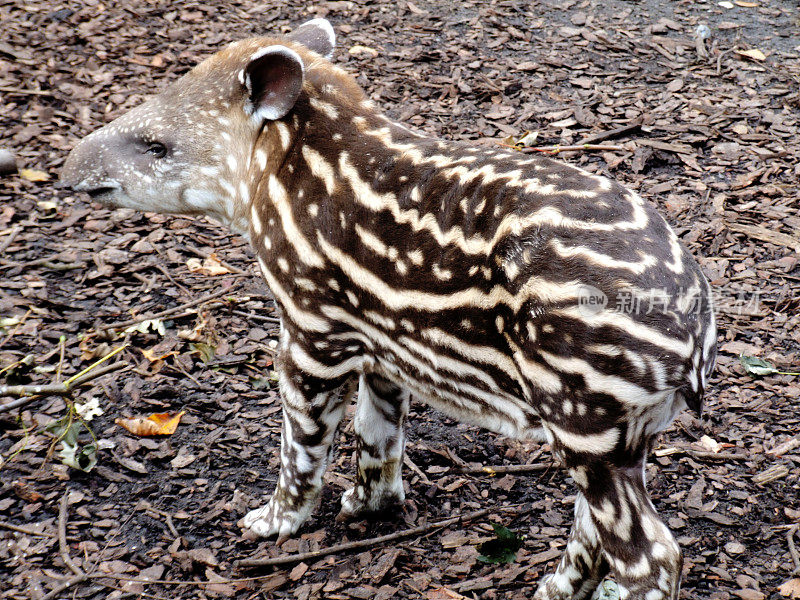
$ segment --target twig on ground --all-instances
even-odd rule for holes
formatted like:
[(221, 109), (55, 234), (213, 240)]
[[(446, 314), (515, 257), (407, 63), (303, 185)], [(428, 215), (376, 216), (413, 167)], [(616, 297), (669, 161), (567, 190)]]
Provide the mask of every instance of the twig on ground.
[(251, 320), (272, 323), (276, 324), (280, 323), (280, 318), (264, 315), (260, 315), (239, 310), (232, 310), (231, 313), (240, 316), (247, 318)]
[(509, 465), (483, 466), (479, 467), (453, 467), (452, 471), (457, 473), (470, 474), (476, 474), (485, 473), (491, 475), (511, 473), (524, 473), (545, 471), (555, 466), (550, 463), (537, 463), (535, 464)]
[(786, 534), (790, 554), (794, 565), (794, 570), (791, 575), (796, 575), (800, 574), (800, 555), (794, 543), (794, 536), (800, 528), (800, 524), (794, 524), (789, 529)]
[(231, 579), (227, 578), (214, 581), (180, 580), (172, 579), (151, 579), (121, 574), (95, 572), (87, 575), (87, 579), (101, 579), (106, 578), (123, 581), (146, 584), (171, 585), (183, 585), (206, 586), (224, 584), (253, 582), (274, 576), (272, 574), (262, 575), (243, 578), (235, 578)]
[(721, 73), (721, 64), (723, 57), (735, 50), (733, 49), (735, 48), (731, 48), (720, 53), (717, 57), (716, 71), (716, 75), (719, 76)]
[(14, 525), (10, 523), (4, 521), (0, 521), (0, 528), (9, 530), (28, 535), (44, 537), (57, 537), (53, 534), (48, 532), (38, 532), (26, 527)]
[(382, 536), (335, 545), (315, 551), (285, 555), (263, 559), (253, 558), (236, 561), (233, 565), (238, 568), (249, 568), (289, 564), (304, 561), (351, 550), (365, 548), (409, 537), (422, 535), (434, 529), (442, 528), (461, 522), (470, 521), (484, 516), (498, 510), (497, 507), (483, 509), (465, 515), (431, 523)]
[[(33, 267), (42, 266), (56, 270), (68, 270), (72, 268), (79, 268), (85, 266), (85, 263), (65, 263), (58, 261), (57, 257), (61, 254), (59, 252), (48, 257), (44, 257), (23, 262), (19, 262), (3, 260), (0, 263), (4, 269), (20, 268), (25, 269)], [(66, 269), (62, 265), (69, 265)]]
[(728, 460), (733, 461), (739, 461), (752, 460), (751, 456), (732, 453), (720, 452), (717, 453), (709, 451), (699, 451), (687, 449), (681, 451), (692, 457), (701, 460), (705, 459), (710, 460), (717, 460), (724, 461)]
[(54, 93), (46, 90), (27, 89), (5, 86), (0, 87), (0, 92), (23, 95), (34, 95), (55, 97)]
[[(150, 598), (156, 600), (173, 600), (175, 599), (150, 593), (139, 591), (135, 593), (132, 593), (122, 587), (118, 586), (102, 581), (98, 581), (98, 583), (107, 588), (121, 592), (123, 593), (116, 597), (123, 598)], [(100, 579), (98, 576), (96, 579)]]
[(577, 145), (594, 144), (609, 139), (620, 137), (632, 132), (637, 131), (641, 128), (642, 120), (643, 119), (639, 118), (626, 125), (613, 129), (589, 136), (579, 141)]
[(656, 450), (653, 456), (662, 457), (678, 454), (684, 454), (696, 459), (701, 460), (739, 461), (752, 460), (751, 456), (726, 452), (716, 452), (695, 450), (688, 448), (682, 448), (673, 447)]
[(413, 472), (417, 474), (422, 482), (426, 485), (431, 485), (432, 483), (425, 473), (412, 461), (408, 454), (404, 454), (404, 464), (410, 468)]
[(74, 573), (75, 576), (65, 581), (52, 590), (41, 599), (43, 600), (52, 600), (56, 598), (64, 591), (88, 579), (88, 575), (74, 563), (69, 554), (66, 538), (66, 528), (69, 490), (65, 490), (64, 494), (61, 499), (59, 508), (58, 525), (59, 553), (66, 566)]
[(173, 521), (172, 516), (169, 512), (156, 508), (152, 506), (148, 504), (145, 508), (145, 512), (150, 512), (154, 515), (159, 516), (164, 518), (167, 526), (171, 534), (176, 538), (180, 537), (180, 534), (177, 530), (175, 526)]
[(22, 230), (21, 226), (17, 225), (10, 230), (7, 238), (0, 243), (0, 255), (2, 255), (9, 246), (13, 243), (17, 236)]
[(765, 241), (775, 245), (782, 246), (792, 249), (796, 252), (800, 252), (800, 238), (780, 232), (774, 231), (765, 227), (731, 222), (725, 222), (727, 228), (738, 233), (742, 233), (751, 238), (757, 239), (761, 241)]
[(62, 592), (88, 579), (89, 577), (86, 573), (81, 575), (77, 575), (65, 581), (52, 590), (47, 594), (40, 599), (42, 600), (53, 600), (59, 597)]
[(0, 342), (0, 348), (4, 346), (8, 341), (12, 339), (21, 326), (23, 325), (25, 321), (33, 310), (29, 308), (25, 314), (15, 326), (13, 330)]
[(629, 151), (625, 147), (613, 145), (579, 144), (581, 145), (571, 145), (563, 146), (559, 145), (549, 146), (525, 147), (517, 150), (524, 153), (533, 153), (535, 152), (553, 154), (555, 155), (564, 152), (597, 151)]
[(126, 328), (149, 320), (161, 318), (183, 312), (185, 310), (197, 306), (225, 295), (229, 295), (233, 293), (234, 289), (223, 289), (218, 291), (182, 304), (173, 308), (158, 312), (152, 315), (139, 317), (125, 321), (118, 322), (113, 324), (101, 327), (101, 331), (108, 331), (116, 329)]
[(130, 366), (125, 362), (119, 362), (93, 370), (83, 375), (79, 378), (56, 384), (34, 385), (0, 386), (0, 396), (19, 396), (19, 399), (0, 405), (0, 414), (27, 404), (42, 396), (56, 395), (65, 396), (69, 395), (78, 387), (106, 374)]
[(60, 502), (58, 520), (58, 529), (59, 551), (61, 558), (70, 570), (77, 576), (85, 576), (86, 575), (82, 569), (76, 565), (70, 556), (66, 538), (66, 528), (69, 490), (65, 490)]

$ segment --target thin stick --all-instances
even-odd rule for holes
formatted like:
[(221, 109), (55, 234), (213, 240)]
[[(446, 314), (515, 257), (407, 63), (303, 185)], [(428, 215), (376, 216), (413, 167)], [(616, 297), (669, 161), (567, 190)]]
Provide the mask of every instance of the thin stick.
[(9, 246), (13, 243), (17, 236), (22, 230), (21, 226), (18, 225), (13, 228), (10, 231), (7, 238), (0, 244), (0, 255), (2, 255)]
[[(415, 535), (418, 529), (422, 534), (428, 533), (434, 529), (444, 527), (460, 521), (464, 522), (478, 518), (495, 510), (500, 511), (506, 511), (510, 509), (515, 509), (519, 507), (498, 507), (483, 509), (461, 517), (457, 517), (389, 535), (351, 543), (338, 545), (312, 553), (289, 555), (276, 559), (282, 559), (283, 563), (270, 563), (274, 564), (284, 564), (302, 560), (309, 555), (323, 556), (337, 552), (344, 551), (342, 547), (350, 545), (355, 548), (378, 544), (384, 541), (389, 541)], [(120, 574), (104, 573), (90, 573), (87, 578), (94, 579), (111, 578), (115, 580), (136, 582), (146, 584), (175, 585), (187, 585), (202, 586), (209, 585), (253, 582), (272, 576), (272, 574), (240, 578), (223, 579), (218, 581), (205, 581), (165, 579), (153, 580)], [(239, 561), (235, 566), (247, 566), (244, 561)]]
[(800, 528), (800, 524), (795, 524), (790, 527), (786, 534), (786, 537), (788, 544), (791, 557), (795, 568), (792, 575), (800, 574), (800, 555), (794, 543), (794, 536)]
[[(17, 396), (24, 397), (28, 396), (59, 395), (64, 396), (70, 394), (75, 387), (82, 385), (98, 377), (126, 366), (128, 364), (124, 362), (119, 362), (90, 372), (82, 371), (79, 378), (72, 378), (64, 382), (51, 384), (40, 385), (34, 384), (7, 386), (0, 386), (0, 396)], [(6, 405), (0, 406), (0, 412), (2, 412)]]
[(491, 475), (510, 473), (524, 473), (546, 471), (554, 466), (548, 463), (538, 463), (534, 464), (485, 466), (477, 467), (453, 467), (452, 473), (474, 474), (485, 473)]
[(31, 313), (33, 309), (29, 309), (21, 319), (19, 323), (17, 323), (13, 330), (0, 342), (0, 348), (6, 344), (9, 340), (13, 338), (13, 337)]
[(716, 71), (716, 75), (719, 76), (721, 72), (721, 63), (724, 56), (725, 56), (734, 50), (733, 48), (727, 50), (720, 53), (717, 58)]
[(5, 86), (1, 86), (0, 89), (1, 92), (24, 95), (35, 95), (55, 97), (55, 95), (51, 92), (43, 90), (27, 89), (18, 88)]
[(272, 558), (260, 559), (255, 558), (245, 559), (234, 562), (234, 566), (238, 568), (248, 568), (281, 565), (304, 561), (351, 550), (365, 548), (409, 537), (422, 535), (434, 529), (442, 528), (461, 522), (470, 521), (484, 516), (497, 510), (496, 507), (479, 510), (469, 514), (444, 520), (382, 536), (335, 545), (321, 550), (280, 556)]
[(549, 146), (527, 147), (518, 150), (524, 153), (532, 153), (537, 152), (541, 153), (558, 154), (562, 152), (589, 151), (628, 151), (628, 149), (621, 146), (611, 145), (582, 144), (580, 145), (561, 146), (559, 145)]
[(66, 590), (88, 579), (89, 575), (85, 574), (77, 575), (59, 585), (50, 592), (41, 598), (41, 600), (53, 600), (59, 597), (60, 594)]
[(699, 460), (741, 461), (752, 460), (751, 456), (726, 452), (722, 452), (700, 451), (687, 448), (669, 448), (664, 451), (659, 451), (653, 454), (658, 458), (670, 456), (677, 454), (684, 454)]
[(163, 517), (169, 530), (175, 538), (181, 537), (179, 533), (175, 527), (171, 514), (169, 512), (150, 506), (149, 506), (144, 510), (151, 512), (155, 515)]
[(255, 321), (259, 321), (278, 324), (280, 321), (280, 318), (263, 315), (260, 315), (239, 310), (231, 310), (232, 313)]
[(588, 144), (596, 144), (602, 141), (613, 138), (620, 137), (629, 133), (636, 131), (641, 128), (642, 123), (642, 119), (638, 118), (627, 125), (586, 137), (579, 142), (579, 145)]
[(116, 590), (124, 593), (118, 597), (132, 597), (134, 596), (138, 598), (152, 598), (156, 600), (174, 600), (174, 598), (168, 598), (166, 597), (144, 592), (137, 592), (134, 594), (132, 594), (123, 588), (103, 581), (99, 581), (98, 583), (106, 588)]
[(0, 528), (6, 529), (12, 531), (28, 535), (44, 537), (56, 537), (54, 534), (46, 532), (38, 532), (28, 528), (11, 524), (4, 521), (0, 521)]
[(149, 579), (141, 577), (130, 576), (122, 574), (96, 572), (88, 574), (88, 579), (101, 579), (105, 578), (114, 579), (120, 581), (126, 581), (145, 584), (172, 585), (183, 585), (206, 586), (224, 584), (248, 583), (271, 577), (273, 574), (262, 575), (243, 578), (223, 579), (216, 581), (181, 580), (169, 579)]
[(0, 414), (7, 412), (31, 402), (42, 396), (53, 395), (65, 396), (71, 394), (74, 389), (106, 374), (130, 366), (124, 362), (119, 362), (112, 365), (108, 365), (95, 370), (70, 383), (65, 382), (60, 384), (36, 385), (0, 386), (0, 396), (21, 396), (18, 400), (13, 401), (0, 405)]
[(218, 298), (224, 295), (233, 293), (233, 289), (223, 289), (172, 308), (151, 315), (114, 323), (110, 325), (100, 328), (105, 331), (109, 330), (125, 328), (150, 320), (164, 317), (179, 313), (189, 308), (200, 305), (211, 300)]
[(66, 380), (64, 384), (68, 386), (81, 379), (88, 373), (96, 367), (105, 362), (126, 348), (129, 344), (124, 344), (117, 348), (93, 363), (75, 375)]
[(66, 526), (67, 520), (68, 498), (69, 491), (65, 490), (64, 494), (61, 499), (59, 508), (58, 525), (59, 552), (62, 559), (69, 569), (77, 576), (86, 576), (82, 569), (76, 565), (70, 556), (66, 539)]
[(404, 453), (404, 458), (403, 456), (404, 464), (407, 466), (416, 474), (425, 485), (431, 485), (432, 483), (425, 473), (411, 460), (407, 453)]

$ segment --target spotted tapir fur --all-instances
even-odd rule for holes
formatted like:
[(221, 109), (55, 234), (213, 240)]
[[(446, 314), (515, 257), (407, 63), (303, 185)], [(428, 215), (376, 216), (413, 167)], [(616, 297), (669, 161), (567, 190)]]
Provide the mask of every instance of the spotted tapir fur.
[(585, 598), (608, 573), (619, 583), (622, 598), (642, 600), (676, 599), (683, 558), (671, 533), (659, 518), (645, 488), (644, 465), (652, 441), (686, 405), (698, 411), (715, 355), (716, 332), (708, 282), (669, 226), (646, 200), (608, 179), (547, 158), (424, 137), (384, 117), (347, 73), (330, 62), (334, 47), (333, 29), (318, 18), (287, 36), (242, 40), (211, 56), (160, 94), (82, 140), (67, 158), (62, 177), (67, 184), (108, 205), (152, 211), (210, 215), (249, 238), (281, 314), (280, 352), (277, 360), (283, 415), (280, 476), (270, 502), (245, 516), (243, 524), (262, 536), (294, 534), (309, 516), (318, 498), (334, 435), (356, 384), (357, 484), (342, 497), (343, 516), (378, 510), (405, 499), (401, 473), (404, 448), (403, 426), (411, 396), (455, 417), (517, 439), (544, 435), (578, 487), (574, 525), (561, 562), (533, 595), (539, 600)]

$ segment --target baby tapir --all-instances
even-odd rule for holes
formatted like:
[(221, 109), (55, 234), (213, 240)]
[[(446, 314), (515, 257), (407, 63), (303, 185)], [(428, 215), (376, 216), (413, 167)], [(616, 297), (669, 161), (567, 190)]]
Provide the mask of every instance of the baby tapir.
[(411, 395), (451, 416), (515, 438), (535, 438), (541, 431), (576, 483), (575, 522), (558, 569), (540, 584), (534, 599), (584, 599), (609, 572), (619, 584), (622, 598), (642, 600), (674, 599), (678, 595), (682, 558), (673, 536), (656, 513), (645, 488), (644, 465), (652, 441), (686, 405), (698, 412), (715, 355), (716, 333), (708, 283), (666, 222), (638, 195), (605, 178), (546, 158), (423, 137), (383, 116), (347, 73), (330, 63), (335, 39), (329, 22), (315, 18), (286, 37), (248, 38), (210, 57), (160, 94), (82, 140), (68, 157), (61, 179), (107, 205), (151, 211), (211, 215), (249, 238), (280, 311), (282, 328), (278, 364), (283, 413), (280, 477), (270, 502), (245, 516), (243, 524), (262, 536), (294, 534), (309, 516), (318, 498), (334, 435), (356, 384), (357, 483), (341, 498), (344, 516), (374, 511), (403, 500), (404, 421)]

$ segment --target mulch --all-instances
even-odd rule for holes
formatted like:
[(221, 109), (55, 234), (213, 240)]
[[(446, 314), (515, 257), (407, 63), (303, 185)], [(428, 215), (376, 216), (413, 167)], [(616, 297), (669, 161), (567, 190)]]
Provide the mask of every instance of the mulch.
[[(45, 384), (69, 378), (125, 342), (128, 346), (110, 361), (121, 368), (80, 386), (73, 398), (103, 410), (88, 423), (97, 441), (97, 464), (88, 474), (65, 465), (49, 427), (70, 413), (62, 395), (39, 398), (0, 415), (0, 598), (427, 598), (528, 599), (541, 575), (552, 570), (566, 542), (575, 490), (543, 446), (490, 436), (415, 405), (410, 416), (406, 505), (384, 519), (337, 524), (338, 497), (353, 482), (351, 425), (341, 431), (320, 506), (299, 537), (277, 548), (272, 540), (253, 540), (236, 525), (247, 510), (263, 503), (277, 478), (280, 412), (272, 365), (278, 327), (270, 294), (258, 276), (247, 243), (208, 220), (106, 210), (53, 185), (68, 151), (80, 137), (132, 107), (224, 44), (251, 35), (285, 31), (307, 19), (322, 15), (334, 22), (340, 42), (335, 57), (392, 117), (435, 135), (490, 146), (526, 138), (529, 146), (609, 145), (613, 150), (562, 152), (563, 160), (611, 176), (654, 201), (705, 270), (718, 296), (720, 357), (701, 419), (685, 411), (661, 438), (647, 471), (652, 496), (685, 551), (683, 598), (759, 600), (800, 597), (796, 550), (800, 517), (800, 377), (786, 374), (753, 379), (739, 364), (739, 355), (759, 356), (785, 371), (800, 371), (800, 213), (799, 50), (796, 6), (791, 2), (522, 1), (402, 2), (132, 2), (0, 0), (0, 148), (14, 152), (19, 172), (0, 176), (0, 384)], [(186, 410), (174, 435), (136, 438), (114, 423), (116, 418)], [(525, 536), (514, 563), (495, 565), (478, 560), (478, 544), (493, 538), (493, 522)], [(312, 552), (299, 562), (252, 569), (237, 561)], [(341, 543), (369, 540), (369, 545), (320, 556), (313, 553)], [(437, 522), (488, 508), (488, 513), (439, 527)], [(695, 30), (705, 23), (712, 33), (699, 50)], [(372, 539), (421, 527), (408, 537)], [(77, 441), (92, 442), (85, 428)]]

